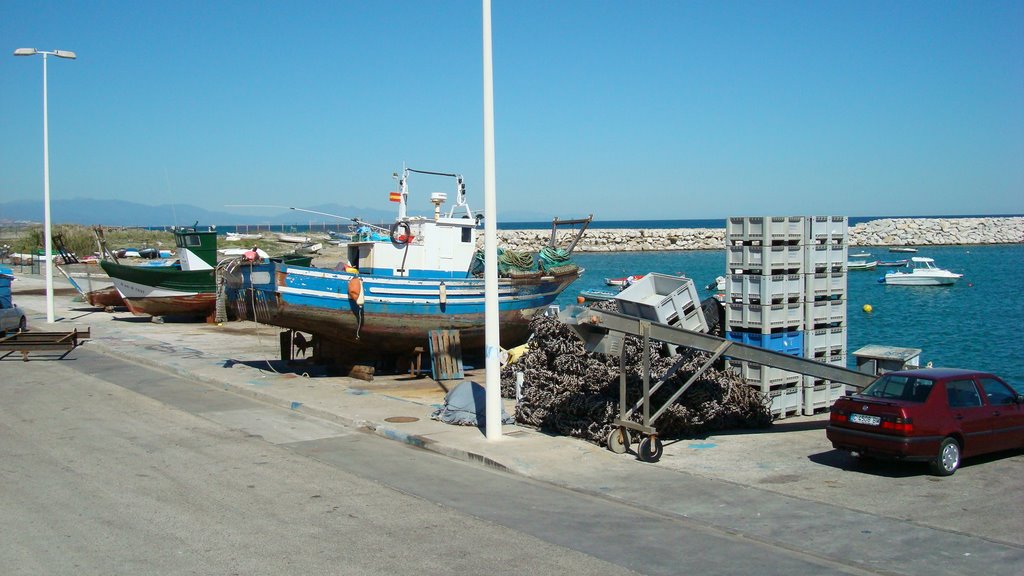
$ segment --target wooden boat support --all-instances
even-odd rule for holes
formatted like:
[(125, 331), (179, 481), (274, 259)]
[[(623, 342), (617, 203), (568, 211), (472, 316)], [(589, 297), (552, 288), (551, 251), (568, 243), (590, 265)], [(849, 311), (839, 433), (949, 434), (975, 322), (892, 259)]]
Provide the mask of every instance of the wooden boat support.
[[(720, 357), (725, 356), (845, 384), (860, 389), (874, 381), (875, 376), (836, 366), (730, 341), (716, 336), (692, 331), (624, 314), (571, 305), (559, 313), (560, 320), (574, 329), (584, 342), (587, 350), (611, 354), (618, 353), (620, 360), (620, 386), (619, 417), (613, 422), (615, 426), (608, 440), (609, 449), (617, 453), (625, 453), (631, 442), (629, 430), (634, 430), (647, 437), (640, 441), (637, 454), (642, 461), (656, 462), (662, 454), (662, 446), (654, 422)], [(651, 376), (650, 339), (710, 353), (711, 357), (652, 414), (651, 397), (681, 367), (682, 361), (678, 362), (652, 386)], [(626, 334), (642, 337), (644, 348), (642, 398), (627, 410), (626, 394), (625, 347), (621, 344)], [(642, 423), (634, 422), (629, 418), (642, 409)]]
[(86, 328), (84, 331), (74, 330), (70, 332), (21, 332), (0, 339), (0, 352), (7, 351), (0, 358), (4, 357), (15, 351), (22, 352), (23, 361), (28, 361), (28, 354), (33, 351), (56, 352), (63, 352), (60, 357), (61, 360), (71, 351), (80, 344), (80, 340), (91, 338), (90, 329)]

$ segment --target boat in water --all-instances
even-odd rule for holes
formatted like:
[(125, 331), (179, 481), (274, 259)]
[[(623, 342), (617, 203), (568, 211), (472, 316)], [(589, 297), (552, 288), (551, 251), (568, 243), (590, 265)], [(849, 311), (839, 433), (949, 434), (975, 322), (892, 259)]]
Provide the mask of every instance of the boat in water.
[(878, 282), (890, 285), (917, 286), (938, 286), (955, 284), (963, 275), (937, 267), (932, 258), (924, 257), (911, 257), (911, 270), (906, 272), (902, 271), (889, 272), (883, 277)]
[(644, 277), (644, 275), (632, 275), (624, 277), (616, 278), (605, 278), (605, 284), (611, 286), (625, 287), (632, 283), (638, 281)]
[[(313, 334), (315, 343), (314, 356), (318, 361), (361, 362), (394, 360), (427, 345), (430, 330), (459, 330), (462, 349), (468, 353), (484, 351), (485, 289), (483, 254), (476, 249), (479, 221), (468, 205), (462, 175), (406, 169), (397, 178), (399, 191), (390, 193), (390, 200), (398, 203), (397, 219), (387, 228), (374, 227), (354, 236), (347, 246), (346, 260), (333, 268), (300, 266), (278, 261), (236, 267), (227, 278), (228, 302), (240, 318)], [(557, 234), (535, 254), (499, 250), (498, 298), (501, 346), (508, 348), (524, 343), (530, 334), (529, 323), (534, 314), (547, 308), (582, 272), (568, 257), (591, 220), (554, 221), (553, 226), (581, 224), (567, 249), (554, 245)], [(432, 218), (407, 215), (410, 173), (450, 178), (456, 181), (455, 201), (446, 214), (441, 209), (448, 195), (437, 191), (429, 196), (434, 208)]]
[(894, 247), (889, 249), (889, 253), (915, 253), (918, 251), (916, 248), (906, 247)]
[(886, 261), (878, 261), (878, 267), (906, 267), (909, 261), (906, 259), (900, 259), (902, 260)]
[(878, 265), (878, 261), (855, 260), (847, 261), (847, 271), (869, 270), (873, 270)]

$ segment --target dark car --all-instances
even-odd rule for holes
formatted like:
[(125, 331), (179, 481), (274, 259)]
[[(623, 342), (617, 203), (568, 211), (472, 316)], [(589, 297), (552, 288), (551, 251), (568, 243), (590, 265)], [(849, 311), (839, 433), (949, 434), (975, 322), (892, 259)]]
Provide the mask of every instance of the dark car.
[(885, 373), (860, 393), (841, 398), (833, 405), (826, 433), (834, 448), (849, 451), (868, 458), (887, 458), (929, 462), (935, 474), (945, 476), (953, 474), (959, 466), (962, 458), (1000, 451), (1024, 448), (1024, 396), (993, 374), (971, 370), (931, 368)]

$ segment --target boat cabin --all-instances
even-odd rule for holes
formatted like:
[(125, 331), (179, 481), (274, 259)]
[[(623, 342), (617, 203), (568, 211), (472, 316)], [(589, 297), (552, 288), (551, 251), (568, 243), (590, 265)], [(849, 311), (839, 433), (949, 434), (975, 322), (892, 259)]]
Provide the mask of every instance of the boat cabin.
[[(388, 239), (383, 241), (370, 240), (349, 242), (347, 256), (348, 262), (363, 274), (412, 278), (464, 278), (469, 275), (476, 253), (476, 234), (479, 224), (465, 200), (465, 187), (461, 175), (422, 171), (405, 168), (400, 179), (396, 173), (400, 191), (391, 193), (390, 199), (399, 203), (397, 219), (388, 231)], [(429, 196), (434, 208), (433, 218), (407, 216), (408, 178), (411, 172), (455, 178), (456, 182), (456, 202), (445, 215), (440, 208), (447, 199), (446, 193), (436, 192)]]
[(467, 276), (476, 253), (476, 241), (477, 221), (471, 218), (439, 217), (433, 220), (413, 218), (397, 222), (392, 227), (389, 241), (368, 241), (352, 242), (348, 244), (348, 261), (363, 274), (403, 277), (463, 278)]
[(213, 269), (217, 264), (217, 239), (215, 230), (199, 231), (194, 227), (174, 229), (176, 246), (182, 270), (204, 270)]

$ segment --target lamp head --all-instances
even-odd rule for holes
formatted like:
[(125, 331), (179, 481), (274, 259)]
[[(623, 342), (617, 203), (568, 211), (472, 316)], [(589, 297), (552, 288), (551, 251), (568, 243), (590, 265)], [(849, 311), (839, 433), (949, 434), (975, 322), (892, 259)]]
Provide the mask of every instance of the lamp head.
[(28, 56), (35, 55), (38, 51), (34, 48), (18, 48), (12, 53), (16, 56)]
[(53, 54), (58, 57), (62, 58), (71, 59), (77, 59), (75, 52), (71, 51), (58, 50), (54, 50)]

